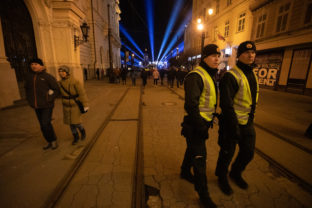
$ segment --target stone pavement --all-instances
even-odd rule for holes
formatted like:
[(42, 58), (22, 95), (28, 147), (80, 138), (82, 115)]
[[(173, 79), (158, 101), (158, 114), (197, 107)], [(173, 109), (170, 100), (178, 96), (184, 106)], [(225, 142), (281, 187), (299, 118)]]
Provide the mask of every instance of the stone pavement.
[[(143, 98), (144, 105), (143, 110), (143, 114), (144, 162), (144, 169), (145, 183), (159, 190), (160, 192), (159, 196), (154, 196), (150, 201), (151, 207), (200, 207), (198, 198), (191, 184), (179, 178), (179, 172), (186, 146), (184, 138), (180, 134), (181, 129), (180, 124), (183, 117), (183, 100), (177, 99), (178, 95), (168, 92), (167, 88), (158, 86), (146, 88)], [(219, 148), (217, 141), (217, 125), (212, 129), (210, 129), (210, 137), (207, 142), (207, 165), (208, 187), (212, 198), (219, 207), (287, 207), (291, 208), (296, 207), (312, 207), (312, 196), (304, 191), (297, 185), (280, 175), (264, 160), (256, 154), (254, 159), (249, 165), (243, 175), (250, 184), (248, 191), (241, 190), (230, 181), (235, 193), (231, 196), (227, 196), (221, 193), (217, 184), (217, 178), (214, 174)], [(183, 96), (183, 90), (174, 88), (174, 91)], [(261, 138), (262, 134), (258, 132), (257, 138)], [(305, 168), (309, 167), (311, 163), (306, 163)], [(285, 96), (293, 97), (293, 94), (287, 94)], [(283, 123), (281, 118), (278, 122)], [(292, 158), (295, 161), (299, 158)]]
[[(90, 99), (90, 111), (84, 117), (84, 124), (87, 130), (87, 139), (76, 146), (71, 145), (72, 138), (69, 128), (62, 123), (62, 110), (60, 101), (57, 101), (53, 116), (54, 120), (53, 124), (59, 139), (60, 147), (56, 150), (43, 151), (42, 147), (45, 143), (41, 135), (33, 110), (25, 106), (0, 111), (0, 207), (42, 207), (56, 186), (71, 167), (78, 155), (98, 130), (123, 95), (127, 93), (87, 157), (56, 207), (130, 207), (133, 181), (135, 142), (138, 136), (138, 132), (139, 86), (133, 87), (129, 85), (125, 86), (98, 81), (87, 81), (86, 86), (87, 93)], [(142, 96), (142, 113), (144, 173), (144, 182), (149, 187), (153, 187), (156, 191), (149, 196), (148, 204), (152, 207), (200, 207), (198, 198), (191, 184), (179, 178), (180, 167), (186, 146), (184, 138), (180, 134), (180, 125), (184, 113), (182, 100), (165, 86), (153, 86), (150, 78)], [(212, 199), (221, 207), (312, 207), (312, 196), (301, 189), (298, 185), (279, 175), (267, 162), (257, 155), (244, 172), (244, 176), (249, 182), (250, 186), (247, 191), (241, 190), (231, 183), (234, 193), (231, 197), (222, 194), (217, 185), (217, 178), (213, 175), (219, 149), (217, 142), (217, 124), (210, 132), (210, 138), (207, 142), (207, 164), (208, 186)]]

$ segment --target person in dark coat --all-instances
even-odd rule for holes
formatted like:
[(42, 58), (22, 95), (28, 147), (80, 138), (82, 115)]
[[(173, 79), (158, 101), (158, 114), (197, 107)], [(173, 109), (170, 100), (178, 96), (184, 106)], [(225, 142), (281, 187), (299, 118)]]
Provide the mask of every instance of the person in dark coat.
[(148, 71), (147, 69), (143, 68), (141, 72), (141, 75), (143, 87), (145, 87), (147, 83)]
[(41, 59), (32, 59), (30, 63), (31, 72), (26, 75), (25, 82), (26, 97), (29, 104), (35, 110), (37, 118), (40, 124), (41, 130), (44, 137), (48, 143), (48, 145), (43, 147), (44, 150), (50, 149), (55, 149), (58, 147), (56, 134), (55, 133), (51, 121), (54, 105), (54, 100), (59, 94), (59, 87), (57, 82), (55, 78), (51, 75), (47, 73), (44, 65)]
[[(215, 115), (217, 102), (217, 92), (216, 84), (214, 79), (220, 59), (220, 50), (216, 44), (209, 44), (204, 47), (202, 54), (203, 59), (199, 66), (197, 67), (186, 76), (184, 85), (185, 95), (185, 101), (184, 108), (187, 114), (183, 120), (181, 133), (186, 139), (187, 146), (181, 168), (180, 177), (194, 184), (195, 189), (197, 192), (203, 205), (207, 207), (211, 208), (216, 206), (209, 196), (206, 173), (206, 159), (207, 155), (206, 148), (206, 140), (209, 138), (208, 129), (212, 126)], [(190, 172), (193, 168), (194, 175)]]
[(258, 96), (259, 87), (256, 76), (253, 71), (253, 69), (256, 53), (256, 45), (251, 41), (247, 41), (240, 44), (237, 51), (237, 56), (238, 60), (235, 67), (225, 73), (220, 82), (220, 106), (222, 110), (219, 120), (219, 138), (218, 143), (220, 146), (220, 150), (215, 173), (218, 178), (218, 183), (221, 191), (227, 195), (231, 195), (233, 191), (228, 182), (227, 176), (228, 172), (228, 168), (235, 152), (236, 145), (238, 144), (239, 148), (239, 152), (235, 160), (232, 164), (229, 176), (235, 182), (237, 186), (243, 189), (248, 189), (248, 184), (242, 177), (242, 173), (254, 156), (255, 141), (256, 135), (253, 122)]
[(126, 85), (126, 80), (128, 71), (127, 67), (123, 67), (121, 73), (122, 81), (123, 85)]
[(86, 132), (82, 124), (81, 113), (79, 108), (77, 104), (74, 99), (78, 99), (84, 106), (84, 110), (86, 113), (89, 109), (88, 105), (89, 107), (88, 101), (85, 90), (81, 83), (77, 80), (70, 76), (70, 72), (69, 67), (65, 66), (60, 66), (58, 70), (60, 75), (61, 79), (59, 83), (61, 87), (60, 90), (62, 95), (63, 113), (63, 118), (64, 124), (69, 125), (74, 138), (72, 144), (73, 145), (77, 144), (79, 140), (79, 136), (78, 129), (81, 135), (81, 140), (84, 140), (86, 137)]

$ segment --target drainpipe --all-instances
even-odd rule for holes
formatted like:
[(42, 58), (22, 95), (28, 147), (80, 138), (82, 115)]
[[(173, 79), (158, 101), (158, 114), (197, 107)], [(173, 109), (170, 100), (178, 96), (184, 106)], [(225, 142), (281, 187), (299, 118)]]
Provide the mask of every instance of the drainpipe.
[(94, 42), (93, 40), (94, 50), (94, 73), (96, 70), (96, 64), (97, 60), (96, 51), (95, 36), (95, 24), (94, 17), (93, 12), (94, 14), (93, 9), (93, 0), (91, 0), (91, 14), (93, 29), (93, 36)]

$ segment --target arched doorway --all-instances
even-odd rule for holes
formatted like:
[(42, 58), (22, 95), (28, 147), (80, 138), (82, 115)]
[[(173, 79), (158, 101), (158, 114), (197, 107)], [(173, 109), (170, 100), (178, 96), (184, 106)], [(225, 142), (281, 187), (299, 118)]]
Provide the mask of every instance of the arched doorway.
[(3, 36), (4, 40), (5, 50), (6, 56), (7, 56), (12, 68), (15, 70), (16, 78), (20, 92), (21, 97), (25, 99), (24, 85), (24, 81), (25, 75), (29, 70), (29, 60), (33, 58), (37, 57), (37, 52), (34, 35), (32, 20), (28, 10), (23, 0), (1, 0), (0, 7), (0, 12)]

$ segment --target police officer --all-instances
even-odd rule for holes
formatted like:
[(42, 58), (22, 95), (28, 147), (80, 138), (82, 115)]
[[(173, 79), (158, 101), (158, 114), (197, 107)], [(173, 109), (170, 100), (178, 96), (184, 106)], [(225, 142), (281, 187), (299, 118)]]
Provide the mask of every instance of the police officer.
[[(208, 192), (206, 173), (206, 147), (205, 142), (208, 137), (208, 130), (212, 125), (214, 114), (216, 110), (217, 97), (216, 84), (214, 79), (220, 59), (220, 50), (217, 45), (211, 44), (205, 46), (202, 53), (202, 60), (198, 67), (197, 67), (186, 76), (184, 85), (185, 93), (185, 103), (184, 107), (186, 112), (182, 125), (182, 133), (186, 138), (187, 147), (182, 165), (180, 174), (181, 178), (188, 180), (190, 182), (194, 183), (195, 189), (199, 193), (200, 200), (205, 207), (217, 207), (211, 199)], [(191, 168), (193, 168), (194, 176), (191, 172)]]
[(225, 73), (220, 82), (220, 105), (222, 112), (219, 121), (219, 139), (220, 151), (215, 174), (218, 176), (218, 183), (221, 191), (227, 195), (231, 195), (233, 191), (228, 182), (227, 175), (229, 165), (234, 155), (236, 144), (239, 146), (239, 153), (231, 167), (229, 175), (237, 186), (243, 189), (248, 189), (248, 184), (242, 177), (242, 173), (248, 164), (252, 159), (254, 154), (255, 140), (255, 131), (253, 123), (254, 116), (258, 95), (259, 88), (256, 76), (253, 71), (253, 67), (256, 54), (256, 47), (254, 43), (250, 41), (247, 41), (240, 44), (237, 51), (237, 56), (238, 60), (236, 64), (232, 69)]

